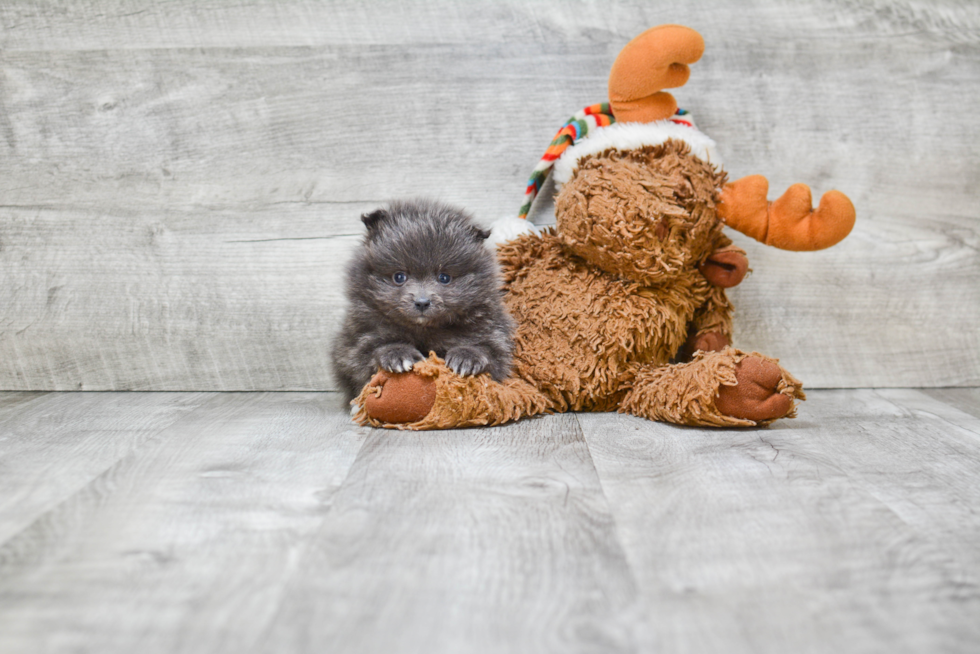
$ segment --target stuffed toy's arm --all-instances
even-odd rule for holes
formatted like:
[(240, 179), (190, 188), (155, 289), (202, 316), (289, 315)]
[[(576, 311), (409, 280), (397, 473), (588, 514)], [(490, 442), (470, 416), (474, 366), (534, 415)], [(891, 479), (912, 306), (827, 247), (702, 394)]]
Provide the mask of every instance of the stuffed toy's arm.
[(719, 351), (731, 344), (733, 306), (728, 299), (724, 288), (713, 286), (706, 301), (697, 309), (689, 327), (689, 337), (684, 349), (690, 354), (698, 350), (705, 351)]
[(689, 327), (689, 337), (684, 349), (688, 355), (696, 351), (719, 351), (731, 344), (733, 306), (726, 296), (725, 289), (733, 287), (740, 283), (748, 271), (748, 260), (744, 250), (733, 245), (727, 236), (720, 234), (716, 241), (714, 250), (699, 266), (699, 270), (711, 286), (704, 302), (696, 310)]

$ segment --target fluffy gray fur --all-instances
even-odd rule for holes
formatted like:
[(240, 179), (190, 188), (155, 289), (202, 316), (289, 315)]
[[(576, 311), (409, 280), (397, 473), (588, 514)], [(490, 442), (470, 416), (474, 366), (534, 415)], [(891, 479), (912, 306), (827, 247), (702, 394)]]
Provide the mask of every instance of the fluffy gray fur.
[(498, 382), (508, 376), (511, 367), (513, 323), (503, 307), (496, 260), (484, 243), (490, 232), (479, 228), (464, 210), (427, 200), (394, 202), (362, 218), (368, 233), (347, 269), (346, 290), (349, 306), (341, 332), (334, 343), (332, 354), (335, 377), (347, 401), (353, 400), (379, 367), (392, 372), (406, 372), (433, 351), (445, 361), (459, 375), (475, 375), (487, 371)]

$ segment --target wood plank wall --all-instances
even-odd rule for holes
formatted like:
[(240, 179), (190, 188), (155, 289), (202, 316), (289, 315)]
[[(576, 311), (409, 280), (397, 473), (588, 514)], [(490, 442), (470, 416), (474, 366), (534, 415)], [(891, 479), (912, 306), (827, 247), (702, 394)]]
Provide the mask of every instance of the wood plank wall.
[[(677, 97), (722, 149), (731, 177), (764, 173), (777, 194), (794, 181), (849, 193), (859, 212), (857, 228), (843, 244), (821, 253), (784, 253), (739, 237), (755, 271), (735, 292), (738, 345), (777, 356), (811, 387), (980, 385), (980, 135), (980, 3), (828, 0), (682, 3), (626, 1), (387, 2), (284, 0), (200, 3), (189, 0), (39, 1), (0, 4), (0, 389), (331, 390), (328, 345), (343, 310), (340, 272), (360, 233), (359, 214), (390, 198), (425, 195), (464, 205), (486, 222), (516, 211), (527, 175), (564, 118), (587, 104), (604, 100), (607, 71), (620, 47), (646, 27), (670, 21), (690, 25), (706, 36), (707, 52)], [(544, 201), (533, 218), (552, 223), (552, 208)]]

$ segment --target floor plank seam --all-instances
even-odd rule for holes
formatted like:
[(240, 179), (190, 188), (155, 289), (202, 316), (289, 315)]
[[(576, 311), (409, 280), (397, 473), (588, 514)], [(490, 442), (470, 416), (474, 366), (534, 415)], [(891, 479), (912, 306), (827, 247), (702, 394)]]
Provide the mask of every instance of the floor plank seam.
[[(5, 561), (3, 553), (7, 545), (21, 537), (39, 524), (59, 512), (69, 503), (75, 500), (77, 496), (96, 483), (103, 480), (127, 461), (135, 459), (141, 451), (154, 444), (165, 434), (181, 423), (189, 419), (198, 412), (209, 410), (203, 400), (200, 404), (150, 435), (131, 450), (118, 458), (109, 465), (55, 504), (39, 514), (29, 523), (0, 542), (0, 564)], [(196, 392), (191, 395), (214, 395), (214, 392)], [(0, 579), (4, 571), (0, 566)]]

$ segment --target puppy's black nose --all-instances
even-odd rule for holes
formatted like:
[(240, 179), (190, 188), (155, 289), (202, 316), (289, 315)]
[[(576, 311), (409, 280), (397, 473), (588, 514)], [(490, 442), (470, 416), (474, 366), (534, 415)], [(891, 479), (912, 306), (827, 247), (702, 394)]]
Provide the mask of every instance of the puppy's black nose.
[(414, 304), (418, 311), (423, 312), (431, 305), (430, 300), (426, 297), (423, 297), (415, 299)]

